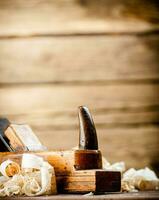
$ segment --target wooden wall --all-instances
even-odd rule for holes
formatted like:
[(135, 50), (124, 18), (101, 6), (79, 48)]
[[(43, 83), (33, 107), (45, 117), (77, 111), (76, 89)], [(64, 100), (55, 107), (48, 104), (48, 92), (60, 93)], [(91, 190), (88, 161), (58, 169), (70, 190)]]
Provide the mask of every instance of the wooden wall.
[(126, 0), (15, 0), (0, 0), (0, 115), (7, 117), (13, 122), (30, 124), (43, 143), (51, 149), (67, 149), (78, 145), (78, 129), (77, 106), (86, 104), (92, 112), (98, 133), (100, 148), (108, 160), (112, 162), (124, 160), (128, 167), (140, 167), (149, 166), (158, 168), (159, 164), (159, 7), (157, 1)]

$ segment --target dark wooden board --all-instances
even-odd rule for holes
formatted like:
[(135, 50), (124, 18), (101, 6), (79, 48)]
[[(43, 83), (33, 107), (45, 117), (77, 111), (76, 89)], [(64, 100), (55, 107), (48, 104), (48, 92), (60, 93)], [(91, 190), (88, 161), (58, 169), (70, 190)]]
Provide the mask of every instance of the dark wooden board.
[(147, 192), (129, 193), (121, 193), (115, 194), (97, 195), (90, 196), (78, 195), (58, 195), (50, 196), (32, 197), (21, 197), (3, 198), (1, 199), (8, 200), (47, 200), (45, 199), (50, 200), (77, 200), (86, 199), (103, 200), (152, 200), (156, 199), (155, 200), (159, 199), (159, 192), (155, 192), (155, 191), (153, 192)]

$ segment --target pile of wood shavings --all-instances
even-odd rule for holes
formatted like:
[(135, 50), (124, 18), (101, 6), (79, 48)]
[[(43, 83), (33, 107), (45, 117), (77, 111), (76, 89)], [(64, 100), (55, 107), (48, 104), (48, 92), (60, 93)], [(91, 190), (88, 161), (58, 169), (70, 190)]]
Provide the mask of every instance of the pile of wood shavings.
[[(17, 163), (16, 163), (10, 160), (7, 160), (3, 162), (0, 166), (0, 171), (2, 175), (1, 177), (0, 175), (0, 197), (10, 196), (17, 195), (36, 196), (53, 193), (51, 186), (51, 182), (53, 171), (53, 167), (51, 166), (40, 157), (39, 157), (35, 155), (27, 154), (23, 154), (22, 163), (20, 167)], [(54, 193), (56, 193), (56, 189), (55, 187)]]
[(122, 174), (121, 187), (122, 191), (131, 192), (136, 192), (140, 190), (142, 191), (155, 190), (159, 190), (159, 179), (155, 173), (155, 172), (151, 170), (147, 167), (145, 169), (141, 169), (137, 170), (133, 168), (130, 169), (126, 171), (125, 164), (124, 162), (119, 162), (111, 165), (104, 157), (103, 160), (103, 169), (107, 170), (120, 171)]

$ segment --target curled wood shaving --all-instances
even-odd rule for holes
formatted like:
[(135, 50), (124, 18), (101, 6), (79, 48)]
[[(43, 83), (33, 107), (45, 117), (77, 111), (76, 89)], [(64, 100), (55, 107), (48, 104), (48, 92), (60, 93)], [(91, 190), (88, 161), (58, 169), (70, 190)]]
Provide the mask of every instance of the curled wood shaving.
[(147, 167), (144, 169), (137, 170), (133, 168), (130, 169), (125, 172), (125, 163), (123, 162), (119, 162), (112, 164), (110, 164), (104, 157), (103, 159), (103, 169), (108, 170), (116, 171), (120, 171), (122, 174), (121, 187), (122, 191), (131, 192), (135, 192), (139, 190), (145, 191), (148, 190), (159, 190), (159, 180), (155, 173)]
[(102, 160), (103, 164), (103, 168), (104, 170), (108, 170), (109, 172), (109, 170), (113, 171), (117, 171), (124, 172), (126, 168), (125, 167), (125, 163), (123, 161), (112, 164), (110, 164), (103, 156)]
[(145, 169), (136, 170), (133, 168), (130, 169), (123, 174), (122, 183), (122, 190), (125, 191), (133, 191), (135, 189), (144, 191), (149, 190), (159, 190), (159, 180), (156, 175), (153, 171), (146, 167)]
[[(21, 195), (32, 196), (36, 196), (53, 193), (56, 193), (56, 187), (54, 187), (54, 191), (50, 190), (52, 189), (51, 183), (52, 177), (53, 174), (54, 176), (54, 171), (53, 167), (43, 160), (42, 158), (35, 155), (29, 154), (23, 154), (21, 167), (20, 172), (18, 170), (18, 174), (13, 175), (10, 179), (6, 173), (3, 173), (3, 175), (0, 179), (0, 196), (2, 197), (6, 196)], [(6, 171), (5, 168), (6, 170), (7, 165), (6, 164), (5, 166), (3, 162), (1, 165), (6, 167), (1, 167), (5, 169), (1, 171)]]
[(7, 159), (9, 160), (4, 161), (0, 166), (0, 171), (3, 176), (7, 177), (11, 177), (16, 174), (20, 173), (20, 168), (19, 164), (15, 163), (17, 162), (12, 162), (14, 161)]

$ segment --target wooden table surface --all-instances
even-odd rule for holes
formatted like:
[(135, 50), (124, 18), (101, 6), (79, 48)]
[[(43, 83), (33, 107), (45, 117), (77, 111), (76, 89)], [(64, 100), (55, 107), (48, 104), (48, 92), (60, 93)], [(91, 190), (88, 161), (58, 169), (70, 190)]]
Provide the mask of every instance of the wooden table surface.
[(69, 200), (67, 199), (74, 200), (88, 199), (101, 200), (118, 200), (116, 199), (123, 200), (143, 200), (159, 199), (159, 192), (152, 191), (150, 192), (145, 192), (127, 193), (110, 194), (100, 195), (65, 195), (58, 195), (48, 196), (30, 197), (12, 197), (0, 198), (0, 199), (9, 200), (32, 200), (30, 199), (37, 200), (47, 200), (45, 199), (52, 200), (56, 200), (54, 199), (61, 200)]

